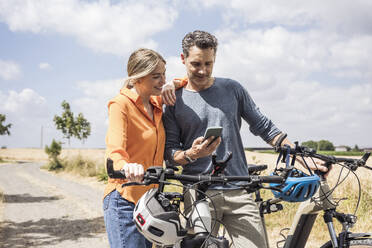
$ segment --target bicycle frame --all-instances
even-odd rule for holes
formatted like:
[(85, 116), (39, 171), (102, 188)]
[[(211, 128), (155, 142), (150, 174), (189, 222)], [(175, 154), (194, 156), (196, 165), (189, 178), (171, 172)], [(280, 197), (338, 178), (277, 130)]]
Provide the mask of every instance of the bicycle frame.
[[(320, 183), (320, 186), (318, 191), (313, 198), (301, 203), (295, 215), (285, 243), (284, 248), (304, 248), (307, 241), (317, 216), (320, 211), (326, 211), (335, 208), (336, 204), (333, 202), (332, 193), (329, 193), (330, 189), (326, 179), (323, 177)], [(334, 228), (329, 226), (329, 229), (332, 240), (335, 236), (337, 244), (337, 237)]]
[[(304, 248), (305, 246), (319, 212), (324, 212), (324, 220), (327, 225), (332, 245), (335, 248), (344, 247), (347, 238), (348, 224), (343, 224), (343, 232), (341, 233), (342, 239), (340, 246), (338, 242), (338, 237), (333, 224), (332, 212), (336, 209), (337, 204), (333, 201), (332, 190), (331, 192), (327, 180), (322, 175), (318, 192), (314, 196), (314, 197), (300, 204), (295, 215), (283, 248)], [(366, 237), (371, 235), (366, 233), (355, 234), (349, 234), (354, 237)], [(262, 216), (263, 224), (264, 222), (264, 217)]]

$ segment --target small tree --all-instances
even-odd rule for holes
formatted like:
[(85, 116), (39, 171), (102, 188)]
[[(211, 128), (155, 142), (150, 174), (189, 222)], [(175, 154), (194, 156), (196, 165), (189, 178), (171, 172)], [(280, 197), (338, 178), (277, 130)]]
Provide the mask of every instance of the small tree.
[(325, 140), (320, 140), (318, 143), (318, 150), (321, 151), (334, 151), (335, 149), (333, 143), (329, 142), (331, 141)]
[(318, 146), (318, 142), (311, 140), (304, 142), (301, 143), (302, 146), (307, 146), (305, 147), (311, 148), (315, 150), (317, 150)]
[(75, 123), (75, 131), (74, 135), (77, 139), (82, 140), (83, 144), (84, 142), (84, 140), (90, 135), (91, 129), (90, 124), (84, 117), (81, 113), (79, 113)]
[(361, 151), (357, 144), (356, 144), (352, 150), (352, 151), (357, 152)]
[(57, 130), (61, 130), (65, 138), (67, 138), (69, 146), (70, 146), (70, 141), (71, 137), (74, 137), (80, 140), (84, 141), (90, 134), (91, 128), (90, 129), (90, 124), (84, 117), (82, 113), (79, 113), (77, 119), (75, 120), (73, 112), (71, 110), (69, 103), (65, 101), (63, 101), (61, 105), (64, 111), (63, 112), (61, 116), (55, 115), (53, 120), (54, 120)]
[(6, 117), (6, 116), (2, 114), (0, 114), (0, 135), (10, 135), (10, 133), (9, 129), (11, 128), (12, 124), (8, 123), (10, 124), (3, 124), (4, 121), (5, 123)]
[(63, 167), (58, 157), (60, 154), (62, 149), (61, 144), (61, 142), (58, 142), (53, 139), (51, 144), (48, 148), (48, 146), (45, 146), (45, 151), (48, 155), (50, 161), (48, 170), (55, 170), (59, 169)]

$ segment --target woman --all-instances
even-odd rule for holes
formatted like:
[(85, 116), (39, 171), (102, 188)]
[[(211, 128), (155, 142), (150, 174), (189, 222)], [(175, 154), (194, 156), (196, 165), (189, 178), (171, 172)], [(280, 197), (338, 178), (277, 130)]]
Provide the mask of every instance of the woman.
[[(151, 49), (139, 49), (132, 53), (128, 60), (127, 71), (129, 76), (119, 95), (108, 102), (109, 114), (109, 125), (106, 138), (106, 158), (111, 158), (114, 162), (114, 170), (124, 169), (128, 181), (141, 181), (145, 170), (151, 166), (162, 166), (165, 141), (165, 134), (162, 119), (162, 100), (160, 96), (165, 82), (165, 61), (161, 55)], [(125, 248), (151, 247), (151, 243), (138, 232), (132, 219), (135, 204), (143, 194), (153, 186), (139, 186), (121, 187), (125, 180), (109, 179), (104, 195), (104, 218), (110, 246)], [(174, 93), (168, 98), (174, 98)]]

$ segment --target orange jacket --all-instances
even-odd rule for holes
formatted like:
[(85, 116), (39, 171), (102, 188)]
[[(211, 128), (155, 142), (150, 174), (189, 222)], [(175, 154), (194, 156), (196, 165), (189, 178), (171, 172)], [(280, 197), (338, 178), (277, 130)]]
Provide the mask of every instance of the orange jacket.
[[(109, 114), (109, 124), (106, 139), (106, 155), (105, 159), (110, 158), (114, 161), (114, 170), (121, 170), (126, 163), (135, 163), (142, 164), (145, 170), (151, 166), (163, 166), (163, 160), (165, 141), (165, 133), (162, 121), (162, 104), (161, 97), (152, 96), (149, 101), (153, 106), (153, 111), (154, 121), (150, 118), (145, 109), (141, 99), (137, 93), (129, 89), (123, 88), (117, 96), (108, 102)], [(155, 186), (154, 185), (146, 186), (136, 186), (124, 187), (120, 186), (127, 180), (119, 179), (109, 179), (104, 192), (104, 197), (115, 189), (120, 193), (122, 197), (131, 202), (136, 203), (139, 199), (146, 191)]]

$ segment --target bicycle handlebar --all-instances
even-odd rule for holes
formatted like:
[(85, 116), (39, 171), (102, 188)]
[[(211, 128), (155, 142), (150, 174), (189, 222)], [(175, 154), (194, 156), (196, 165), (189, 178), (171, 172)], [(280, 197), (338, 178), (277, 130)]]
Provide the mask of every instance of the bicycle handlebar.
[(310, 148), (303, 146), (296, 146), (296, 148), (288, 148), (288, 146), (284, 146), (286, 147), (277, 147), (276, 150), (278, 152), (283, 152), (287, 154), (288, 150), (291, 155), (297, 155), (307, 157), (317, 158), (329, 164), (341, 163), (345, 163), (351, 167), (351, 169), (356, 170), (359, 166), (371, 169), (370, 167), (366, 166), (366, 162), (368, 159), (371, 153), (370, 152), (366, 152), (360, 159), (356, 159), (341, 157), (337, 157), (329, 155), (325, 155), (316, 153), (316, 151)]
[[(159, 184), (161, 180), (173, 179), (178, 180), (185, 183), (196, 183), (200, 182), (217, 183), (224, 183), (240, 181), (245, 181), (252, 184), (256, 185), (262, 183), (283, 183), (285, 180), (285, 178), (278, 176), (259, 176), (255, 175), (251, 176), (228, 176), (220, 175), (216, 176), (204, 175), (189, 175), (175, 174), (173, 169), (169, 168), (155, 167), (151, 167), (146, 170), (143, 183), (133, 183), (130, 185), (140, 185)], [(119, 179), (125, 179), (125, 174), (123, 170), (114, 170), (113, 166), (113, 162), (111, 159), (107, 159), (107, 172), (109, 177)], [(262, 167), (256, 169), (262, 169)]]

